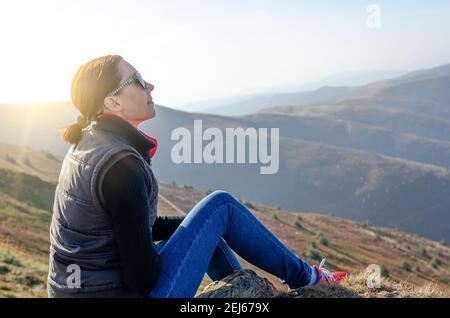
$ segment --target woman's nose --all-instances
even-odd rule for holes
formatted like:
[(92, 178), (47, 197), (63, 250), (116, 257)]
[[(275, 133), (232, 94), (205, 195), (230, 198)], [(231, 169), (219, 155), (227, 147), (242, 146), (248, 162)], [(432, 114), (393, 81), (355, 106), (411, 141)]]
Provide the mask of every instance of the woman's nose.
[(147, 82), (146, 81), (147, 85), (147, 89), (149, 93), (153, 91), (155, 87), (153, 87), (155, 86), (151, 84)]

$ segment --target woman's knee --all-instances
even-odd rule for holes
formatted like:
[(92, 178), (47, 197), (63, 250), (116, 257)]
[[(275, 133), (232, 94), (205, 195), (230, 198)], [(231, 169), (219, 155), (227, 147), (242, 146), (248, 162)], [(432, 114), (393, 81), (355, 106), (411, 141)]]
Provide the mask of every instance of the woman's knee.
[(231, 202), (235, 201), (235, 199), (229, 192), (222, 190), (215, 190), (206, 197), (207, 200), (213, 202), (220, 204), (220, 203), (224, 203)]
[(231, 203), (232, 204), (236, 203), (237, 201), (231, 194), (226, 191), (222, 190), (216, 190), (205, 197), (200, 201), (196, 207), (189, 212), (186, 218), (191, 218), (197, 215), (201, 215), (204, 216), (216, 211), (218, 208), (221, 212), (219, 214), (225, 213), (226, 214), (231, 210), (226, 208), (219, 209), (223, 206)]

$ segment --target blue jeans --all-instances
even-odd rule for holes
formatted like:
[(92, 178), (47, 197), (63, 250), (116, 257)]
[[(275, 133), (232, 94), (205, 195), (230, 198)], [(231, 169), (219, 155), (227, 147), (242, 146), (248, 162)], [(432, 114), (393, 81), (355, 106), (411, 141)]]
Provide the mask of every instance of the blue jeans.
[(282, 280), (290, 286), (298, 287), (307, 285), (310, 281), (311, 267), (290, 250), (267, 229), (248, 209), (227, 192), (223, 191), (215, 191), (198, 202), (187, 215), (172, 236), (167, 240), (156, 244), (161, 259), (161, 271), (157, 281), (149, 296), (154, 298), (179, 297), (189, 298), (194, 297), (206, 272), (212, 280), (218, 280), (242, 268), (234, 252), (250, 263)]

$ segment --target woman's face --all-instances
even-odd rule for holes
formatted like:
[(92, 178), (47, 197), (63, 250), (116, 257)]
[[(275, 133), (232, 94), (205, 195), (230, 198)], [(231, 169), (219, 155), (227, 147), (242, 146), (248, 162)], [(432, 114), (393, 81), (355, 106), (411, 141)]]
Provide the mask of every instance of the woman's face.
[[(153, 85), (147, 82), (147, 88), (145, 89), (135, 80), (134, 82), (123, 89), (117, 95), (112, 97), (112, 100), (105, 99), (106, 108), (111, 112), (122, 116), (132, 124), (137, 127), (138, 124), (155, 116), (155, 106), (151, 94), (154, 89)], [(119, 71), (122, 75), (121, 83), (131, 77), (135, 73), (136, 69), (130, 64), (124, 60), (121, 60), (118, 65)]]

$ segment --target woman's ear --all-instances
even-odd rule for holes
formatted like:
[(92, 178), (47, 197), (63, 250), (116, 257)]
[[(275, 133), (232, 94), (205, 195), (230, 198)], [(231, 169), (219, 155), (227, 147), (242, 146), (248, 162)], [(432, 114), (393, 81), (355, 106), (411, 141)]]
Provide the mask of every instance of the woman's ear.
[(105, 97), (104, 102), (104, 107), (108, 110), (112, 112), (118, 112), (122, 111), (122, 107), (120, 103), (113, 97), (111, 96), (107, 96), (109, 97)]

